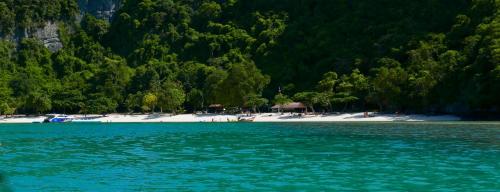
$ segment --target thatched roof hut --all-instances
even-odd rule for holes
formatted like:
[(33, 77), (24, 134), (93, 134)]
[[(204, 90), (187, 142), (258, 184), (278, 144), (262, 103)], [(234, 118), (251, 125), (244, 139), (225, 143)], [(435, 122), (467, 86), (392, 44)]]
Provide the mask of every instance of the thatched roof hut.
[(208, 106), (208, 112), (211, 113), (221, 113), (225, 111), (223, 110), (225, 110), (223, 105), (221, 104), (212, 104)]
[(274, 111), (279, 111), (277, 110), (286, 111), (303, 111), (307, 108), (306, 107), (303, 103), (299, 102), (293, 102), (288, 104), (282, 105), (274, 105), (271, 109)]
[(212, 104), (207, 107), (211, 108), (223, 108), (223, 105), (221, 104)]

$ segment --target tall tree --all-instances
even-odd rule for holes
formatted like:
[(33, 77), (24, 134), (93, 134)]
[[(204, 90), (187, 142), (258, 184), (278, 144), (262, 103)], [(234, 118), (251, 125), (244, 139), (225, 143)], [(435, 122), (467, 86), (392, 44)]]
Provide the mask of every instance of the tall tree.
[(217, 94), (217, 98), (220, 102), (226, 106), (236, 107), (240, 107), (244, 105), (244, 98), (249, 95), (256, 94), (258, 95), (261, 94), (266, 85), (270, 82), (270, 77), (262, 74), (256, 67), (253, 62), (244, 62), (242, 63), (236, 63), (230, 64), (229, 69), (228, 75), (221, 83), (218, 87)]
[(170, 81), (165, 81), (162, 86), (162, 90), (160, 91), (160, 95), (158, 101), (159, 101), (159, 105), (161, 108), (161, 112), (163, 112), (163, 109), (167, 109), (175, 114), (179, 109), (185, 101), (186, 97), (186, 95), (182, 87), (178, 82)]
[(143, 100), (143, 110), (145, 111), (149, 111), (153, 112), (155, 111), (155, 107), (158, 103), (158, 98), (155, 94), (151, 93), (148, 93), (144, 95)]
[(312, 112), (315, 113), (314, 105), (319, 103), (318, 93), (316, 92), (298, 92), (300, 93), (296, 93), (293, 97), (293, 100), (301, 102), (305, 104), (307, 108), (306, 107), (306, 113), (308, 112), (307, 109), (308, 108), (311, 109)]
[(403, 90), (408, 78), (405, 70), (401, 67), (399, 62), (392, 59), (384, 58), (378, 62), (383, 66), (374, 70), (376, 74), (372, 80), (373, 86), (369, 98), (373, 101), (377, 103), (380, 111), (384, 111), (385, 109), (392, 110), (400, 110), (402, 106), (404, 99)]
[(245, 106), (250, 107), (251, 107), (253, 112), (255, 113), (259, 112), (260, 114), (260, 108), (268, 104), (269, 100), (260, 96), (255, 94), (252, 94), (245, 97)]

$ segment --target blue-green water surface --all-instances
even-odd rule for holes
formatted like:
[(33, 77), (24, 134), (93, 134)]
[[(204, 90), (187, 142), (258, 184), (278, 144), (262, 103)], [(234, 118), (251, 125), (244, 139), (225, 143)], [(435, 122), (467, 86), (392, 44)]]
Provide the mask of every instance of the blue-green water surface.
[(271, 123), (215, 123), (211, 124), (191, 123), (187, 124), (42, 124), (0, 125), (0, 191), (222, 191), (436, 191), (500, 191), (500, 124), (446, 123), (296, 123), (275, 124)]

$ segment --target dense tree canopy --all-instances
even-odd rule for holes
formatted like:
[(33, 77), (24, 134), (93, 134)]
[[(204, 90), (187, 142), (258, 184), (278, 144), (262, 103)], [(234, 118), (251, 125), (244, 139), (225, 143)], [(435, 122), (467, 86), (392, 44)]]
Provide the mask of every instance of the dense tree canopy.
[[(256, 111), (272, 103), (286, 103), (292, 100), (303, 102), (310, 111), (378, 110), (383, 111), (468, 113), (477, 111), (500, 112), (500, 4), (493, 0), (433, 0), (411, 1), (379, 0), (199, 0), (125, 0), (111, 21), (99, 19), (90, 14), (80, 15), (77, 0), (2, 0), (0, 4), (0, 110), (0, 114), (57, 112), (62, 113), (161, 112), (174, 112), (204, 110), (211, 104), (222, 104), (227, 107), (246, 108)], [(41, 41), (21, 35), (44, 25), (48, 21), (58, 22), (59, 34), (64, 48), (51, 53)]]

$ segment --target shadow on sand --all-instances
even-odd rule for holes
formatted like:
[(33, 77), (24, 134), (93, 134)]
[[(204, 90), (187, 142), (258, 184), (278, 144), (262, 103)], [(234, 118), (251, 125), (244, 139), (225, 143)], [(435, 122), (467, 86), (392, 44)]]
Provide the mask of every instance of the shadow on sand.
[(154, 113), (156, 114), (149, 114), (145, 119), (145, 120), (149, 120), (156, 119), (163, 117), (162, 114), (158, 114)]

